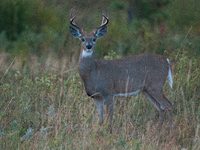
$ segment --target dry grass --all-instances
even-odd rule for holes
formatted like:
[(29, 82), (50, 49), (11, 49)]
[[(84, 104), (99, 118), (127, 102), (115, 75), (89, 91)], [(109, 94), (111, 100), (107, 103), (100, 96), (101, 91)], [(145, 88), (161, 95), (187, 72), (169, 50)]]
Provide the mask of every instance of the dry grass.
[[(0, 95), (1, 99), (0, 104), (1, 108), (0, 113), (0, 141), (1, 149), (93, 149), (161, 149), (166, 150), (193, 149), (195, 150), (200, 148), (199, 127), (199, 122), (200, 106), (198, 102), (200, 98), (199, 91), (199, 67), (197, 62), (188, 58), (184, 55), (180, 55), (173, 65), (175, 69), (173, 78), (174, 82), (173, 89), (169, 89), (168, 82), (165, 87), (165, 92), (174, 104), (174, 129), (172, 133), (168, 135), (168, 118), (166, 116), (162, 131), (159, 135), (157, 132), (156, 127), (158, 123), (158, 112), (150, 102), (146, 99), (144, 95), (139, 94), (134, 97), (115, 99), (113, 127), (113, 133), (111, 136), (107, 131), (107, 126), (98, 126), (97, 113), (93, 100), (84, 95), (79, 75), (76, 70), (68, 68), (66, 65), (67, 62), (56, 62), (54, 67), (50, 67), (51, 61), (55, 61), (49, 56), (45, 62), (43, 71), (40, 67), (44, 65), (37, 65), (37, 58), (34, 57), (30, 58), (31, 63), (30, 70), (36, 69), (41, 74), (35, 75), (32, 71), (30, 75), (19, 71), (13, 71), (12, 66), (1, 82), (0, 89)], [(183, 74), (184, 71), (188, 73)], [(62, 64), (59, 68), (58, 65)]]

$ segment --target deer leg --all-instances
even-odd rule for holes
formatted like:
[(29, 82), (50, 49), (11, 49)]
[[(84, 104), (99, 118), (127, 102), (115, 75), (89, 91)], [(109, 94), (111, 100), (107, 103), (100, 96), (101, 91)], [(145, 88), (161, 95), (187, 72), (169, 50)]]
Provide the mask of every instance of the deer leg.
[(166, 107), (168, 115), (169, 119), (169, 125), (170, 133), (173, 129), (173, 105), (163, 93), (164, 100), (165, 98), (165, 103), (167, 103), (167, 109)]
[[(170, 131), (172, 130), (173, 126), (173, 104), (168, 100), (163, 92), (163, 90), (162, 90), (158, 89), (160, 90), (155, 90), (152, 92), (148, 92), (153, 98), (157, 100), (157, 101), (160, 105), (160, 107), (163, 111), (166, 110), (168, 114), (169, 120), (169, 125)], [(164, 119), (164, 114), (163, 117)]]
[(164, 111), (165, 110), (161, 109), (159, 102), (153, 97), (148, 93), (144, 91), (143, 92), (143, 93), (149, 100), (157, 109), (159, 112), (159, 117), (158, 130), (159, 132), (162, 128), (162, 126), (164, 119)]
[(104, 103), (103, 99), (94, 99), (98, 114), (99, 120), (98, 124), (99, 123), (101, 125), (102, 125), (104, 121), (103, 122), (104, 116)]
[(159, 112), (159, 117), (158, 130), (159, 132), (162, 128), (162, 127), (164, 120), (164, 113), (165, 115), (164, 110), (160, 109)]
[(113, 115), (114, 102), (114, 98), (113, 97), (108, 99), (107, 97), (106, 102), (106, 106), (107, 120), (110, 130), (111, 135), (112, 133), (112, 129)]
[(168, 100), (163, 92), (161, 93), (156, 97), (159, 97), (159, 102), (161, 105), (161, 107), (162, 109), (167, 111), (169, 120), (169, 132), (171, 132), (173, 128), (173, 104)]

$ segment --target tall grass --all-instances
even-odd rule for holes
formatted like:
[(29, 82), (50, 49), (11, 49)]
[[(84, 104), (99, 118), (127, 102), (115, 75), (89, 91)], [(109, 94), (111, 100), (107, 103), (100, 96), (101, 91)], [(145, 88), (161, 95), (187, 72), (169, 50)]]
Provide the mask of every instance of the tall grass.
[(155, 107), (146, 99), (144, 95), (139, 94), (134, 97), (115, 99), (114, 108), (113, 135), (109, 134), (105, 126), (99, 126), (96, 109), (93, 100), (85, 95), (82, 88), (81, 81), (76, 69), (67, 71), (62, 69), (55, 71), (44, 71), (33, 78), (31, 75), (23, 74), (19, 71), (13, 75), (8, 73), (1, 81), (0, 90), (0, 95), (1, 99), (0, 104), (0, 149), (92, 149), (179, 149), (183, 148), (196, 150), (200, 148), (199, 128), (200, 102), (199, 104), (200, 94), (199, 86), (200, 80), (200, 71), (199, 60), (193, 58), (189, 58), (186, 53), (177, 50), (174, 54), (172, 62), (174, 86), (171, 90), (167, 82), (165, 86), (165, 92), (168, 97), (174, 104), (174, 129), (171, 135), (168, 134), (168, 122), (166, 117), (161, 134), (157, 134), (156, 128), (159, 114)]

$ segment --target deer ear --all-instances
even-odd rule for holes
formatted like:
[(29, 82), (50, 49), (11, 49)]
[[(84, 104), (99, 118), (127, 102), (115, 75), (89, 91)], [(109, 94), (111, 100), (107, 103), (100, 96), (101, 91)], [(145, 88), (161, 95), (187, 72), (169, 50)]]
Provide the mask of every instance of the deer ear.
[(107, 32), (107, 28), (108, 27), (104, 26), (100, 28), (96, 31), (96, 36), (99, 38), (103, 37), (106, 33)]
[(73, 36), (76, 38), (80, 38), (81, 36), (81, 34), (78, 29), (75, 28), (71, 26), (69, 27), (70, 31), (70, 32), (72, 35)]

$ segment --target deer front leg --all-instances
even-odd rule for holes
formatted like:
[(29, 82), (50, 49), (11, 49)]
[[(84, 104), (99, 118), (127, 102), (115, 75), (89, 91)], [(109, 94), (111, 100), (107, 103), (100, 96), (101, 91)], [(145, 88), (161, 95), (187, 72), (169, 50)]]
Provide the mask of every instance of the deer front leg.
[(111, 135), (112, 133), (112, 129), (113, 115), (114, 102), (114, 98), (108, 98), (110, 99), (106, 99), (106, 107), (107, 119), (108, 125), (110, 129), (109, 128)]
[(99, 123), (101, 125), (102, 125), (104, 121), (103, 122), (104, 116), (104, 103), (103, 99), (94, 99), (98, 114), (99, 120), (98, 124)]

